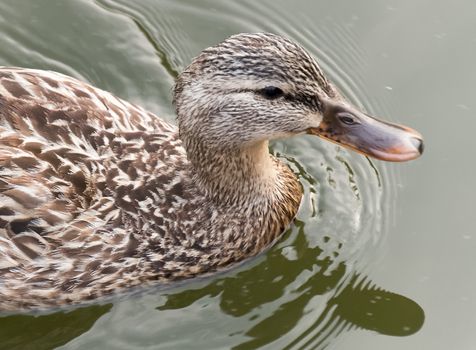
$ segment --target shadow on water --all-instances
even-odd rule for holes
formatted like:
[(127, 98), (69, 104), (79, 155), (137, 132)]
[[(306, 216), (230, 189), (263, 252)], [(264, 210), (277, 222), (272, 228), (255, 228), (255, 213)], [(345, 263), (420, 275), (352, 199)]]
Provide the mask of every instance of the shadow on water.
[[(305, 270), (318, 272), (313, 274), (295, 290), (291, 292), (296, 297), (282, 304), (269, 316), (252, 325), (244, 334), (249, 340), (235, 347), (235, 349), (253, 349), (269, 344), (290, 332), (308, 311), (306, 307), (313, 297), (335, 291), (346, 275), (346, 263), (340, 263), (337, 267), (333, 267), (332, 257), (319, 258), (324, 251), (318, 247), (309, 247), (304, 230), (304, 222), (295, 222), (299, 230), (292, 245), (300, 252), (298, 258), (291, 262), (282, 254), (280, 249), (274, 249), (268, 254), (266, 262), (241, 272), (232, 277), (226, 277), (215, 281), (200, 289), (191, 289), (168, 295), (166, 302), (157, 310), (169, 310), (186, 308), (203, 297), (219, 297), (220, 308), (224, 313), (236, 317), (253, 314), (263, 305), (283, 297), (290, 284)], [(340, 291), (328, 300), (325, 307), (310, 326), (296, 338), (290, 342), (286, 348), (323, 348), (329, 338), (347, 329), (356, 328), (365, 329), (392, 336), (407, 336), (415, 333), (422, 327), (424, 320), (424, 311), (416, 302), (404, 296), (377, 287), (358, 274), (354, 274)]]

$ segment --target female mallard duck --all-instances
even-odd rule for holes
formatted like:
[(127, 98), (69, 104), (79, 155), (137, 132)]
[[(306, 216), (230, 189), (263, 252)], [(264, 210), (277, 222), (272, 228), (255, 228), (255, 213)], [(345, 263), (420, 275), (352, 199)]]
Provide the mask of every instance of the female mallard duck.
[(415, 158), (422, 153), (421, 136), (413, 130), (373, 119), (350, 106), (327, 79), (313, 58), (297, 44), (273, 34), (238, 34), (218, 45), (204, 50), (178, 78), (174, 92), (178, 129), (139, 107), (75, 79), (53, 72), (15, 68), (0, 68), (0, 309), (7, 310), (47, 307), (80, 302), (152, 281), (167, 282), (213, 272), (259, 253), (277, 239), (296, 214), (302, 194), (300, 185), (290, 169), (268, 152), (268, 140), (302, 134), (314, 134), (383, 160), (402, 161)]

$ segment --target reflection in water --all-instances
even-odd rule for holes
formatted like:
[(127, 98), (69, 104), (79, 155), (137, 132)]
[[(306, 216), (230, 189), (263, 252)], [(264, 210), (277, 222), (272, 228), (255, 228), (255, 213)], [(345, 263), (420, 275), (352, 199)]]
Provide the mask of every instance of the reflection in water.
[(384, 290), (376, 286), (372, 286), (370, 282), (364, 283), (366, 279), (362, 279), (358, 284), (359, 275), (355, 275), (353, 280), (343, 291), (329, 302), (330, 307), (336, 306), (335, 314), (355, 325), (366, 329), (375, 331), (381, 334), (395, 336), (407, 336), (415, 333), (422, 327), (424, 320), (424, 311), (416, 302), (404, 296)]
[(78, 309), (68, 312), (59, 312), (54, 314), (37, 316), (31, 315), (16, 315), (0, 317), (0, 329), (1, 349), (34, 349), (38, 350), (47, 349), (52, 349), (65, 344), (82, 334), (88, 331), (100, 317), (108, 312), (111, 308), (113, 304), (97, 305)]
[[(292, 245), (298, 249), (299, 257), (293, 261), (288, 260), (282, 253), (282, 249), (273, 249), (267, 256), (266, 262), (232, 276), (219, 279), (200, 289), (191, 289), (168, 295), (165, 303), (158, 310), (168, 310), (185, 308), (205, 296), (220, 296), (220, 307), (223, 312), (232, 316), (238, 317), (255, 313), (264, 305), (280, 298), (287, 293), (292, 294), (292, 298), (286, 302), (280, 303), (279, 307), (269, 316), (252, 325), (245, 333), (249, 340), (235, 347), (237, 349), (253, 349), (273, 342), (292, 330), (304, 316), (307, 306), (312, 298), (336, 290), (346, 274), (346, 263), (340, 263), (337, 267), (333, 267), (333, 260), (328, 256), (321, 258), (322, 251), (319, 247), (309, 248), (304, 231), (304, 223), (296, 222), (298, 232)], [(405, 336), (417, 332), (424, 323), (424, 311), (417, 303), (404, 296), (383, 290), (355, 273), (346, 283), (339, 293), (328, 300), (324, 310), (317, 315), (314, 323), (288, 344), (287, 348), (324, 348), (328, 343), (329, 338), (334, 337), (343, 330), (355, 327), (371, 330), (383, 334), (397, 336)], [(304, 271), (314, 271), (306, 281), (290, 292), (288, 288)]]
[[(213, 280), (205, 286), (197, 289), (192, 288), (166, 295), (165, 301), (157, 310), (175, 310), (186, 309), (202, 298), (216, 297), (222, 312), (237, 318), (244, 317), (248, 319), (245, 329), (239, 333), (248, 339), (233, 348), (237, 349), (255, 349), (285, 338), (288, 342), (281, 348), (292, 349), (323, 349), (341, 332), (355, 327), (393, 336), (407, 336), (416, 332), (423, 326), (424, 312), (418, 304), (405, 296), (383, 290), (358, 274), (353, 274), (350, 278), (346, 276), (346, 264), (342, 262), (335, 266), (334, 261), (320, 247), (311, 247), (304, 232), (304, 222), (296, 221), (295, 225), (296, 233), (288, 232), (286, 238), (297, 254), (291, 259), (284, 251), (290, 247), (275, 247), (268, 252), (265, 260), (248, 269)], [(73, 311), (38, 316), (26, 315), (13, 315), (0, 318), (0, 349), (24, 349), (33, 344), (35, 349), (51, 349), (65, 344), (89, 330), (100, 317), (110, 311), (112, 304), (80, 308)], [(289, 336), (303, 318), (310, 313), (312, 320), (297, 335)], [(309, 308), (313, 298), (327, 296), (323, 308)], [(278, 305), (268, 314), (263, 311), (263, 307), (274, 302)]]
[(423, 309), (414, 301), (404, 296), (381, 289), (370, 282), (364, 283), (366, 279), (360, 279), (360, 275), (354, 275), (349, 283), (340, 293), (329, 300), (324, 311), (320, 314), (318, 319), (294, 341), (290, 344), (289, 348), (298, 344), (301, 349), (318, 348), (327, 344), (326, 340), (331, 335), (336, 335), (344, 330), (356, 327), (374, 331), (384, 335), (399, 336), (407, 336), (415, 333), (422, 327), (425, 317)]

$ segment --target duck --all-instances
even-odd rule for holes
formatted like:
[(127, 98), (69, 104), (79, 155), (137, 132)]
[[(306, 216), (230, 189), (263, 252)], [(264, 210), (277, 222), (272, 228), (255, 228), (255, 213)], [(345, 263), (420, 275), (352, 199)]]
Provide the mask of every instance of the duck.
[(177, 78), (173, 91), (177, 123), (173, 125), (140, 107), (81, 81), (56, 72), (16, 67), (0, 67), (0, 311), (45, 309), (78, 304), (150, 284), (171, 285), (177, 281), (209, 275), (229, 268), (269, 248), (292, 223), (301, 203), (302, 188), (296, 176), (285, 163), (269, 153), (269, 141), (305, 134), (314, 135), (375, 158), (388, 161), (404, 161), (417, 158), (423, 151), (423, 137), (414, 129), (372, 118), (350, 104), (328, 79), (314, 58), (300, 45), (285, 37), (269, 33), (241, 33), (203, 50)]

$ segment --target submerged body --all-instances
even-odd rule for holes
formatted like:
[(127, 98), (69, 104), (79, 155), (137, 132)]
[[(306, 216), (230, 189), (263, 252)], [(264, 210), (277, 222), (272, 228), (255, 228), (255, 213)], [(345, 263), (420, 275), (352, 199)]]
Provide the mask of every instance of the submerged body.
[(313, 59), (302, 48), (288, 40), (271, 34), (241, 34), (203, 51), (179, 77), (174, 93), (179, 128), (166, 123), (153, 114), (87, 84), (57, 73), (28, 69), (0, 67), (0, 310), (41, 308), (81, 302), (152, 281), (167, 282), (212, 272), (257, 254), (276, 240), (292, 220), (298, 209), (302, 193), (300, 185), (288, 167), (268, 153), (268, 140), (306, 133), (316, 134), (368, 154), (389, 160), (406, 160), (414, 158), (422, 152), (422, 144), (418, 134), (409, 129), (377, 121), (351, 108), (327, 80)]

